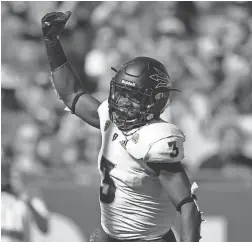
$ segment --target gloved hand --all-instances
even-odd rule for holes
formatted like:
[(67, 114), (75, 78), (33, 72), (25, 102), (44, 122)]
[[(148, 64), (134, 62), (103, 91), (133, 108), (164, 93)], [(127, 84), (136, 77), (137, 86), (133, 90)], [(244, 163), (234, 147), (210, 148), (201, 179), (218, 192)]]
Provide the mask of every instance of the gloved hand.
[(66, 23), (70, 17), (72, 12), (68, 11), (64, 13), (60, 12), (52, 12), (47, 14), (42, 18), (41, 22), (42, 26), (42, 30), (44, 38), (49, 40), (53, 40), (58, 38), (63, 30)]

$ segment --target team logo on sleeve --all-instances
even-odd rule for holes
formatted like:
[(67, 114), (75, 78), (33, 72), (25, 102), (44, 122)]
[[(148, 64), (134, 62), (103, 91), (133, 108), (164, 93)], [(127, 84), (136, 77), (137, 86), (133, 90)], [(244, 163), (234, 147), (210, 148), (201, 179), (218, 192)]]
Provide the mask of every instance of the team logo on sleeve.
[(107, 120), (104, 127), (104, 133), (109, 127), (111, 122), (108, 120)]
[(118, 136), (118, 134), (116, 132), (113, 136), (112, 141), (116, 140)]
[(136, 144), (138, 142), (139, 138), (139, 134), (137, 133), (132, 137), (132, 141)]

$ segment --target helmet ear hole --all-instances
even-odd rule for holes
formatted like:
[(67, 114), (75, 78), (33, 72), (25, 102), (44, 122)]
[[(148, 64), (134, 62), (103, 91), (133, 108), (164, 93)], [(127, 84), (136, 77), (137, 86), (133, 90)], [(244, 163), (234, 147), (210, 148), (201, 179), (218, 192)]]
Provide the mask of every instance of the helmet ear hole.
[(163, 98), (164, 97), (164, 93), (159, 93), (155, 95), (155, 100), (157, 101)]
[(170, 96), (171, 96), (171, 92), (169, 91), (165, 91), (165, 93), (162, 89), (162, 91), (160, 91), (154, 95), (154, 103), (151, 108), (153, 113), (155, 117), (157, 117), (166, 109), (169, 104)]

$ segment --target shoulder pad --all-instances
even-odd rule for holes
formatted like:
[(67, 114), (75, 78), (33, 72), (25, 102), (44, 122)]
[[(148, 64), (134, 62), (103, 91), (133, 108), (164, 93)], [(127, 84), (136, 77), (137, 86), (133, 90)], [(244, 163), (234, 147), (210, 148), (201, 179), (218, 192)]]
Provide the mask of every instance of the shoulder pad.
[[(165, 122), (159, 122), (157, 123), (152, 123), (143, 127), (137, 132), (136, 132), (128, 142), (125, 148), (130, 155), (137, 159), (141, 159), (148, 160), (147, 154), (148, 154), (152, 147), (155, 147), (151, 150), (155, 150), (155, 152), (163, 153), (165, 152), (164, 147), (164, 143), (169, 148), (168, 142), (176, 142), (176, 140), (180, 140), (182, 144), (185, 140), (185, 136), (181, 130), (173, 124)], [(170, 152), (175, 152), (173, 151), (170, 150)]]

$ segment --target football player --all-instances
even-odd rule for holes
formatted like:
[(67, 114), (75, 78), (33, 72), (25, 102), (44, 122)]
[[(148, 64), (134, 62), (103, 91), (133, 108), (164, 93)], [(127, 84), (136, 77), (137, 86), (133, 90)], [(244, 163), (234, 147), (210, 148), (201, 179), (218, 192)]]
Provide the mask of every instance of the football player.
[(44, 203), (41, 199), (34, 197), (30, 197), (25, 193), (20, 191), (13, 185), (12, 170), (12, 162), (10, 157), (6, 154), (6, 150), (2, 150), (1, 163), (1, 241), (6, 242), (27, 242), (31, 241), (30, 230), (32, 221), (30, 216), (31, 214), (39, 230), (43, 233), (47, 233), (49, 226), (49, 213)]
[(163, 65), (157, 60), (146, 57), (138, 57), (126, 63), (118, 70), (112, 69), (116, 72), (110, 83), (110, 91), (108, 99), (101, 103), (89, 94), (80, 84), (80, 80), (75, 73), (64, 52), (59, 37), (71, 13), (53, 12), (45, 15), (42, 19), (42, 30), (51, 72), (52, 83), (59, 97), (73, 113), (89, 124), (101, 130), (102, 143), (98, 161), (98, 166), (101, 176), (100, 197), (101, 219), (101, 227), (91, 236), (90, 241), (163, 241), (172, 242), (176, 241), (171, 228), (174, 223), (177, 211), (181, 213), (181, 242), (196, 242), (200, 240), (201, 213), (196, 202), (196, 197), (191, 188), (191, 184), (181, 162), (184, 156), (183, 147), (185, 137), (181, 130), (174, 125), (160, 119), (160, 115), (166, 108), (173, 90), (168, 73)]

